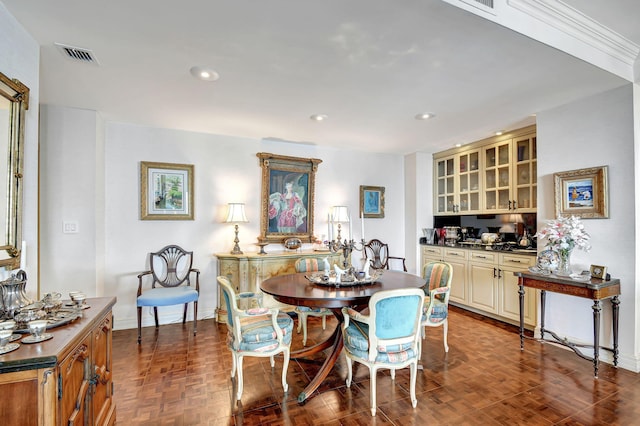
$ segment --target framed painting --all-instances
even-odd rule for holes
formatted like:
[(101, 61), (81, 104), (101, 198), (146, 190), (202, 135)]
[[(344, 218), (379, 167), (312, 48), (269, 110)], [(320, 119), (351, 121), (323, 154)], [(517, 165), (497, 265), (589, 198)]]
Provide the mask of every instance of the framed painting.
[(315, 176), (318, 165), (323, 161), (319, 159), (291, 157), (267, 153), (257, 153), (262, 169), (261, 222), (261, 233), (259, 237), (260, 242), (274, 242), (281, 243), (290, 238), (298, 238), (303, 242), (313, 242), (315, 191)]
[(193, 203), (193, 194), (194, 188), (193, 177), (194, 165), (150, 162), (141, 162), (140, 173), (140, 187), (141, 191), (140, 204), (140, 220), (194, 220)]
[(574, 215), (583, 218), (609, 218), (608, 201), (608, 186), (607, 182), (608, 166), (602, 166), (600, 167), (588, 168), (556, 173), (554, 174), (555, 188), (555, 203), (556, 217), (561, 215), (566, 216)]
[(384, 199), (385, 187), (369, 186), (364, 186), (360, 185), (360, 216), (366, 218), (384, 218), (385, 197)]

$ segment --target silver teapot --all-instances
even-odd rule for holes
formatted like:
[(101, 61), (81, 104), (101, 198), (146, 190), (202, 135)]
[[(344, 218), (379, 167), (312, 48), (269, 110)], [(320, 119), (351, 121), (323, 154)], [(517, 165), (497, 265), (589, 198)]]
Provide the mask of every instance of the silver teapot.
[(0, 289), (2, 300), (2, 306), (3, 316), (6, 318), (12, 319), (18, 310), (33, 303), (27, 296), (25, 289), (27, 281), (26, 271), (19, 270), (16, 275), (12, 274), (10, 278), (0, 282)]

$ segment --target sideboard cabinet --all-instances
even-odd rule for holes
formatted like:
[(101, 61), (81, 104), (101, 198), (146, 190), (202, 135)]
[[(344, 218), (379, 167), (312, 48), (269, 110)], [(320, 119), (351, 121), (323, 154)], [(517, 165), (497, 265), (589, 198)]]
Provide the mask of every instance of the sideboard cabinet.
[(434, 154), (434, 215), (443, 215), (511, 213), (517, 211), (522, 213), (537, 212), (537, 139), (535, 126), (530, 126), (507, 134), (475, 142), (466, 146)]
[[(327, 258), (332, 268), (335, 263), (342, 267), (342, 253), (338, 253), (315, 251), (288, 251), (263, 254), (253, 253), (238, 254), (222, 253), (215, 254), (218, 260), (218, 274), (227, 277), (234, 287), (237, 293), (246, 292), (258, 292), (260, 283), (269, 278), (275, 276), (296, 273), (295, 262), (300, 258), (315, 258), (322, 259)], [(226, 309), (224, 305), (221, 290), (218, 289), (218, 306), (216, 310), (216, 318), (218, 322), (226, 323)], [(263, 306), (275, 306), (285, 311), (292, 311), (294, 307), (277, 302), (270, 296), (263, 293)]]
[(114, 425), (116, 418), (116, 409), (113, 399), (112, 364), (112, 309), (116, 298), (87, 298), (90, 308), (83, 311), (83, 317), (63, 326), (48, 330), (54, 336), (50, 340), (34, 344), (21, 344), (18, 349), (0, 356), (0, 414), (3, 426), (52, 425)]

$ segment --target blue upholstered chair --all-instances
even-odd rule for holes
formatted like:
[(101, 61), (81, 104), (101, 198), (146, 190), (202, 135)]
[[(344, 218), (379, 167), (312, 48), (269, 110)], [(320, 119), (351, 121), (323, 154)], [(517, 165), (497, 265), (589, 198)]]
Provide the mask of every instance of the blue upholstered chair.
[(420, 323), (423, 310), (424, 292), (419, 288), (411, 288), (376, 292), (369, 301), (369, 315), (364, 315), (350, 308), (342, 308), (345, 320), (343, 327), (344, 351), (346, 358), (348, 371), (346, 384), (349, 388), (352, 380), (352, 360), (368, 366), (370, 373), (370, 401), (372, 417), (376, 415), (376, 380), (377, 370), (384, 368), (391, 370), (391, 378), (395, 381), (395, 370), (410, 366), (410, 394), (413, 408), (417, 405), (415, 390), (417, 373), (417, 364), (419, 357)]
[[(298, 322), (297, 333), (299, 333), (302, 328), (303, 334), (303, 346), (306, 346), (307, 336), (307, 316), (322, 317), (322, 327), (324, 331), (326, 328), (326, 317), (332, 315), (331, 311), (325, 308), (314, 308), (303, 306), (298, 306), (294, 309), (298, 316)], [(316, 272), (321, 269), (319, 259), (315, 258), (299, 258), (294, 265), (297, 272)]]
[[(193, 333), (197, 333), (197, 310), (199, 294), (199, 279), (200, 271), (192, 268), (193, 252), (186, 251), (177, 245), (169, 245), (156, 252), (149, 253), (149, 270), (138, 275), (139, 284), (137, 294), (138, 343), (141, 343), (142, 307), (153, 307), (156, 329), (159, 325), (157, 307), (184, 304), (183, 324), (186, 320), (188, 303), (193, 302), (194, 306)], [(151, 287), (143, 290), (143, 283), (150, 280), (145, 280), (144, 276), (151, 276)], [(191, 284), (191, 275), (195, 274), (195, 289)]]
[(227, 344), (233, 355), (231, 377), (234, 378), (237, 370), (238, 375), (237, 382), (237, 400), (240, 400), (243, 390), (243, 383), (242, 364), (244, 356), (263, 357), (270, 357), (271, 368), (275, 367), (274, 354), (283, 353), (284, 361), (282, 373), (282, 384), (285, 394), (288, 389), (286, 377), (290, 356), (290, 349), (293, 327), (293, 321), (286, 313), (279, 313), (278, 308), (255, 308), (244, 310), (238, 309), (238, 297), (227, 277), (218, 275), (217, 280), (221, 287), (227, 311), (226, 319), (228, 331)]
[(448, 305), (450, 294), (453, 271), (451, 264), (444, 262), (430, 262), (423, 267), (423, 277), (426, 281), (424, 289), (425, 295), (424, 309), (421, 324), (423, 326), (422, 337), (424, 340), (425, 336), (426, 327), (443, 327), (443, 337), (445, 352), (449, 350), (447, 339), (448, 333)]

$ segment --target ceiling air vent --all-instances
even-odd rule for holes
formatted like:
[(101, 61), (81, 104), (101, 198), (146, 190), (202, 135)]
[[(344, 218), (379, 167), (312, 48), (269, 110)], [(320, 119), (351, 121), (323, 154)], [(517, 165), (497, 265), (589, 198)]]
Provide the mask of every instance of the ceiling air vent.
[(75, 47), (58, 43), (54, 43), (59, 50), (67, 59), (78, 62), (86, 63), (90, 64), (99, 65), (99, 64), (92, 50), (83, 48)]
[(461, 2), (474, 7), (485, 12), (495, 15), (494, 4), (494, 0), (459, 0)]

